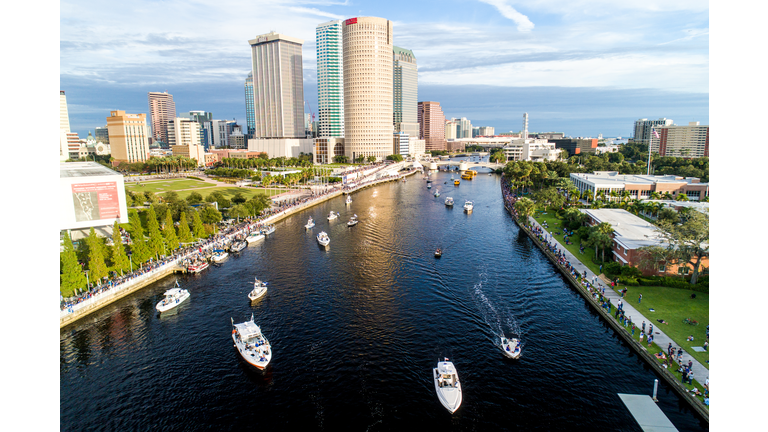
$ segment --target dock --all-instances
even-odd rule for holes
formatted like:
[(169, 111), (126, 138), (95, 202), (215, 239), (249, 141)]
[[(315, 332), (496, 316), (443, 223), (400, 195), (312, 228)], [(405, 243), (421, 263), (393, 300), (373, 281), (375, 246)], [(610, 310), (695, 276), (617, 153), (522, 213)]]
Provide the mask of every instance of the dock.
[(671, 422), (653, 400), (650, 396), (646, 395), (625, 394), (619, 393), (618, 395), (644, 432), (677, 432), (677, 430)]

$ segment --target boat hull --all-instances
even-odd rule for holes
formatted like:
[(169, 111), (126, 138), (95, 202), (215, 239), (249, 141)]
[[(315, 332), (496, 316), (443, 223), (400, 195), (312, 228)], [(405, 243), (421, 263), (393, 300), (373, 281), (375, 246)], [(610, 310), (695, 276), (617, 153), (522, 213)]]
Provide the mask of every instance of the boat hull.
[(249, 235), (246, 240), (247, 240), (248, 243), (252, 243), (257, 241), (262, 240), (266, 237), (265, 236), (264, 234), (260, 234), (253, 236)]
[(171, 310), (175, 308), (190, 297), (189, 292), (185, 290), (183, 295), (181, 297), (177, 298), (175, 302), (173, 302), (163, 305), (164, 300), (160, 302), (156, 305), (156, 309), (160, 312), (165, 312)]
[(521, 348), (515, 351), (515, 347), (519, 342), (519, 340), (515, 338), (508, 339), (502, 338), (501, 343), (501, 348), (506, 357), (513, 359), (519, 359), (522, 352)]
[(458, 381), (458, 375), (454, 387), (440, 386), (440, 373), (437, 367), (433, 369), (433, 374), (435, 389), (440, 403), (452, 414), (456, 412), (462, 403), (462, 394), (461, 385)]
[(265, 289), (255, 294), (254, 294), (252, 290), (248, 295), (248, 297), (251, 301), (255, 301), (263, 297), (267, 292), (267, 288), (265, 286)]
[[(264, 340), (267, 344), (265, 350), (258, 349), (264, 347), (258, 347), (255, 349), (247, 349), (242, 341), (238, 341), (236, 336), (233, 332), (232, 337), (235, 348), (238, 352), (243, 360), (252, 366), (260, 370), (265, 370), (271, 361), (272, 355), (271, 348), (268, 344), (268, 342), (265, 337)], [(265, 354), (266, 360), (260, 362), (258, 354), (263, 352), (267, 353)]]

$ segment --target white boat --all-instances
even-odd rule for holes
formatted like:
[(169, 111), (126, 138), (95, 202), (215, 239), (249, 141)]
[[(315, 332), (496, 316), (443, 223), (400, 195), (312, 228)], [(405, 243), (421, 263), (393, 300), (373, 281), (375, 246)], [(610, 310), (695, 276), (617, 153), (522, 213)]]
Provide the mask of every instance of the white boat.
[(356, 225), (358, 222), (358, 220), (356, 214), (351, 217), (347, 224), (347, 225), (351, 227), (352, 226)]
[(223, 262), (228, 256), (227, 252), (221, 249), (216, 249), (213, 254), (211, 258), (214, 262), (219, 263)]
[(339, 215), (339, 213), (336, 213), (332, 211), (329, 214), (328, 219), (329, 221), (332, 220), (336, 219)]
[(231, 253), (232, 252), (238, 252), (242, 251), (246, 246), (247, 248), (247, 241), (243, 240), (236, 240), (232, 245), (230, 248)]
[(441, 403), (449, 412), (454, 413), (460, 406), (462, 402), (462, 391), (457, 372), (452, 362), (446, 357), (443, 361), (439, 361), (436, 368), (433, 369), (433, 374), (436, 392)]
[(252, 243), (265, 238), (265, 235), (263, 234), (259, 231), (254, 231), (249, 234), (246, 238), (246, 239), (248, 243)]
[(202, 261), (204, 262), (197, 262), (193, 264), (188, 265), (187, 270), (190, 273), (198, 273), (204, 270), (209, 267), (209, 263)]
[(255, 279), (253, 291), (249, 292), (248, 296), (251, 301), (255, 301), (267, 293), (267, 282), (260, 281), (258, 278)]
[(268, 235), (275, 232), (275, 228), (274, 225), (268, 225), (264, 227), (263, 227), (261, 231), (262, 234), (267, 235)]
[(252, 314), (251, 320), (246, 322), (235, 324), (232, 319), (233, 326), (232, 337), (235, 347), (243, 358), (250, 364), (261, 370), (265, 369), (271, 360), (272, 356), (272, 352), (271, 347), (268, 341), (263, 335), (259, 326), (255, 324), (254, 319)]
[(317, 240), (320, 245), (324, 246), (328, 246), (330, 242), (330, 239), (328, 235), (323, 231), (324, 232), (320, 232), (317, 236)]
[(190, 297), (189, 291), (179, 288), (178, 281), (176, 283), (176, 287), (166, 291), (164, 294), (164, 299), (157, 303), (156, 308), (159, 312), (164, 312), (174, 308)]
[(431, 183), (428, 183), (427, 186), (428, 189), (431, 189), (432, 186)]
[(351, 196), (349, 195), (347, 195), (346, 200), (345, 199), (346, 204), (351, 204), (352, 202)]
[(315, 225), (315, 223), (311, 216), (309, 218), (307, 223), (305, 226), (306, 229), (310, 229), (314, 227)]
[(521, 354), (521, 345), (520, 340), (516, 338), (512, 338), (508, 339), (502, 336), (501, 339), (501, 347), (505, 355), (510, 358), (515, 359), (520, 358)]
[(464, 206), (464, 210), (469, 213), (473, 211), (473, 202), (468, 200), (466, 200)]
[(440, 194), (439, 190), (436, 190), (434, 194), (435, 197), (439, 197), (440, 195)]
[(452, 197), (446, 197), (445, 201), (445, 205), (448, 206), (452, 206), (454, 205), (454, 201)]

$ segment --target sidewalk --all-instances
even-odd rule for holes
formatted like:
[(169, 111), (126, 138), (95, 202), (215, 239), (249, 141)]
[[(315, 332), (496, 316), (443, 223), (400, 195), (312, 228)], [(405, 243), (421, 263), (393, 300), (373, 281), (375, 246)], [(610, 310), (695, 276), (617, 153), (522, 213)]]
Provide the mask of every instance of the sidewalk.
[[(642, 321), (654, 325), (654, 338), (653, 342), (663, 350), (665, 355), (670, 342), (677, 351), (680, 346), (660, 329), (657, 321), (648, 318), (640, 312), (624, 298), (623, 309), (625, 313), (638, 327)], [(566, 258), (582, 276), (586, 270), (587, 280), (591, 280), (596, 275), (556, 239), (552, 235), (549, 229), (542, 227), (533, 217), (529, 217), (529, 220), (532, 225), (537, 226), (547, 235), (547, 241), (555, 245), (565, 254)], [(687, 364), (689, 360), (692, 361), (692, 369), (694, 373), (694, 379), (703, 385), (706, 380), (709, 376), (709, 370), (703, 365), (685, 351), (683, 351), (683, 364)], [(601, 282), (600, 287), (603, 283), (607, 284), (604, 296), (610, 300), (614, 308), (622, 296), (610, 287), (610, 283), (603, 278), (598, 276)]]

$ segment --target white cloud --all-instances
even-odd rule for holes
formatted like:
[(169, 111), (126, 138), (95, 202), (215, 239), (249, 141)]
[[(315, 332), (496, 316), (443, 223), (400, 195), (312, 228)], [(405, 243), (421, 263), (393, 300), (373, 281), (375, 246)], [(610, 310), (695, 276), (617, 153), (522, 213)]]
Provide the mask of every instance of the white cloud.
[(528, 17), (520, 13), (507, 3), (506, 0), (478, 0), (480, 1), (496, 7), (503, 16), (515, 22), (519, 31), (529, 31), (533, 29), (534, 25), (528, 18)]

